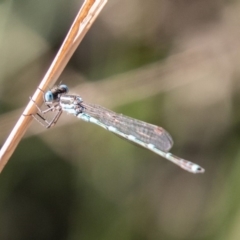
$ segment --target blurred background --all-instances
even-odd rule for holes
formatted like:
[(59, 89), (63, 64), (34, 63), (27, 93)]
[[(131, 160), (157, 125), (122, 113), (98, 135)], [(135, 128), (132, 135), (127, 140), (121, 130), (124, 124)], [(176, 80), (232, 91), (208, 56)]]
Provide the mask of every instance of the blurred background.
[[(207, 170), (204, 174), (196, 175), (186, 172), (158, 155), (129, 143), (102, 129), (64, 114), (54, 128), (47, 130), (34, 121), (0, 176), (0, 240), (76, 240), (80, 239), (117, 240), (179, 240), (238, 240), (240, 236), (240, 117), (239, 109), (240, 103), (240, 0), (148, 0), (110, 0), (78, 48), (59, 80), (68, 85), (72, 93), (80, 95), (85, 101), (102, 105), (115, 111), (165, 128), (172, 135), (175, 144), (170, 152), (199, 164)], [(0, 5), (0, 145), (1, 147), (51, 63), (83, 2), (82, 0), (1, 0)]]

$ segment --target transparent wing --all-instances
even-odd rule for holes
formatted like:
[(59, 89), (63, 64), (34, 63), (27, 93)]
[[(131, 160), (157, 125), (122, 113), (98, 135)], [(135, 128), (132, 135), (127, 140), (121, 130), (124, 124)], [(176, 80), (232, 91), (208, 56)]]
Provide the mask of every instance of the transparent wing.
[(84, 102), (80, 104), (85, 108), (84, 113), (96, 119), (103, 124), (109, 127), (115, 128), (119, 131), (114, 133), (118, 134), (118, 132), (128, 135), (126, 136), (132, 136), (145, 144), (152, 144), (157, 148), (163, 151), (168, 152), (171, 148), (173, 144), (173, 141), (169, 133), (161, 127), (157, 126), (120, 114), (118, 114), (105, 108), (98, 105), (90, 104)]

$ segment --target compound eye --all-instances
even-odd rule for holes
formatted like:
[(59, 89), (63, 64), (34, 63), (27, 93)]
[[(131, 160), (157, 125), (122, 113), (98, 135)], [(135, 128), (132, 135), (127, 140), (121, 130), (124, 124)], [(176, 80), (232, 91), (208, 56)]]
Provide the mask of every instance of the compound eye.
[(63, 93), (67, 93), (69, 91), (68, 87), (64, 84), (63, 84), (58, 87), (61, 91)]
[(48, 102), (52, 102), (54, 99), (53, 93), (51, 91), (47, 91), (44, 96), (45, 101)]

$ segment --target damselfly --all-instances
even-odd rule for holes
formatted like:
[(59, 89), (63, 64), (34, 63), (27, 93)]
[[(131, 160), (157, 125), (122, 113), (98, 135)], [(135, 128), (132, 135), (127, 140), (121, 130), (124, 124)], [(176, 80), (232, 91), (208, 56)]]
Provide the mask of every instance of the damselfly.
[[(62, 84), (44, 93), (44, 101), (48, 108), (43, 111), (37, 106), (39, 113), (32, 115), (35, 119), (41, 123), (47, 128), (52, 127), (58, 120), (63, 111), (72, 114), (85, 121), (93, 123), (99, 126), (124, 138), (152, 151), (188, 171), (194, 173), (202, 173), (206, 170), (196, 164), (178, 157), (168, 152), (173, 145), (173, 141), (170, 135), (167, 131), (160, 127), (116, 113), (98, 105), (90, 104), (83, 101), (80, 96), (67, 94), (68, 88), (66, 85)], [(51, 121), (46, 120), (43, 115), (44, 114), (51, 111), (56, 112), (56, 113)]]

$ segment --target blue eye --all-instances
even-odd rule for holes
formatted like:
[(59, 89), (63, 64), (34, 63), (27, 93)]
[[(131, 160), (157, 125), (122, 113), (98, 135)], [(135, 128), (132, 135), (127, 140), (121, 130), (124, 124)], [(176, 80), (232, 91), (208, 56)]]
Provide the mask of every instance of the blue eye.
[(52, 102), (54, 99), (53, 93), (51, 91), (47, 91), (44, 96), (45, 101), (48, 102)]
[(68, 88), (65, 84), (63, 84), (59, 86), (58, 89), (60, 89), (62, 93), (67, 93), (69, 89)]

